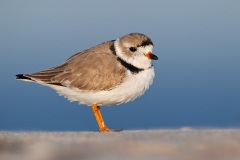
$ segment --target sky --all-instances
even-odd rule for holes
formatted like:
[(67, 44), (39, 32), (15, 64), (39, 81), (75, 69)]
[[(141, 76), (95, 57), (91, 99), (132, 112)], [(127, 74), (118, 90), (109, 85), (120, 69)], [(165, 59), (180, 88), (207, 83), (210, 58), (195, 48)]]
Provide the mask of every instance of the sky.
[(97, 131), (98, 127), (90, 107), (80, 105), (76, 102), (70, 102), (50, 88), (36, 84), (15, 80), (15, 75), (22, 73), (31, 73), (59, 65), (72, 55), (80, 51), (91, 47), (105, 41), (111, 40), (132, 32), (139, 32), (145, 34), (152, 39), (154, 46), (153, 53), (157, 55), (159, 60), (153, 62), (155, 70), (155, 78), (153, 83), (144, 95), (132, 102), (116, 106), (101, 108), (105, 121), (109, 128), (130, 130), (139, 129), (179, 128), (186, 127), (203, 128), (207, 127), (222, 128), (240, 128), (240, 1), (236, 0), (229, 1), (225, 0), (204, 0), (200, 1), (184, 0), (180, 1), (174, 0), (130, 0), (113, 1), (107, 0), (98, 1), (86, 0), (54, 0), (50, 1), (44, 0), (36, 1), (0, 0), (0, 7), (0, 94), (0, 130), (35, 131)]

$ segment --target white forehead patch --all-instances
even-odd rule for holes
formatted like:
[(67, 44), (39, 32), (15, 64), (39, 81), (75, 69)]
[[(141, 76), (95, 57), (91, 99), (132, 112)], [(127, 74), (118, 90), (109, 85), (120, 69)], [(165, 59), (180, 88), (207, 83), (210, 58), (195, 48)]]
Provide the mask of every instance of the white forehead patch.
[(148, 52), (152, 52), (153, 48), (153, 46), (151, 45), (146, 45), (148, 46), (144, 46), (138, 47), (138, 54), (147, 54)]

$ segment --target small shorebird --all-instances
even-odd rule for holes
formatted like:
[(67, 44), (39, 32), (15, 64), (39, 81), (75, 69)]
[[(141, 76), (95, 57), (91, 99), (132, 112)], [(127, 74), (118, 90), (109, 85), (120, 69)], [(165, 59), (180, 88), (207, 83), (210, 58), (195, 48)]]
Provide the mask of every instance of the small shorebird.
[(142, 95), (149, 87), (152, 83), (154, 76), (154, 69), (151, 61), (158, 59), (156, 55), (152, 54), (153, 44), (150, 38), (143, 34), (137, 33), (131, 33), (114, 40), (105, 42), (88, 49), (82, 51), (72, 56), (61, 65), (48, 69), (30, 74), (17, 74), (15, 79), (33, 82), (50, 87), (57, 91), (61, 95), (72, 101), (76, 101), (87, 106), (91, 106), (99, 127), (99, 132), (109, 132), (120, 131), (111, 129), (106, 126), (100, 111), (100, 106), (104, 106), (117, 105), (131, 101)]

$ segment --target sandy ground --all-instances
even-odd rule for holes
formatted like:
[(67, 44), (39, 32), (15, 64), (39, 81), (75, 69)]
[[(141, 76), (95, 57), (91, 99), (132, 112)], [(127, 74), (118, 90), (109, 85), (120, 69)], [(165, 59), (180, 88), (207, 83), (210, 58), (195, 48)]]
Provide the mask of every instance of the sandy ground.
[(198, 129), (185, 128), (177, 130), (144, 130), (124, 131), (120, 133), (109, 133), (87, 132), (10, 132), (0, 131), (0, 160), (72, 160), (87, 159), (92, 160), (96, 159), (101, 160), (144, 160), (148, 159), (165, 160), (240, 160), (240, 129)]

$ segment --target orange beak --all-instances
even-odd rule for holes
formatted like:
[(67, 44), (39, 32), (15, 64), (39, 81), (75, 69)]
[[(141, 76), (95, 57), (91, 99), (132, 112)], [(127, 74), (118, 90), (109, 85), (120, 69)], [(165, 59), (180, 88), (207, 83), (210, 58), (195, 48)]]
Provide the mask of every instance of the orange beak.
[(146, 54), (144, 55), (149, 59), (154, 60), (158, 60), (158, 57), (150, 52), (149, 52)]

